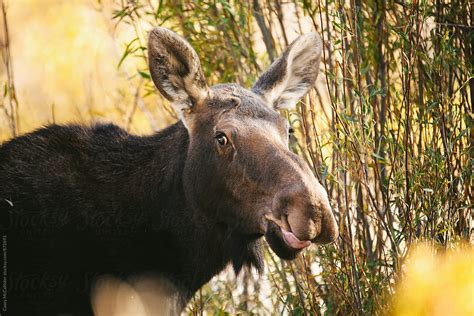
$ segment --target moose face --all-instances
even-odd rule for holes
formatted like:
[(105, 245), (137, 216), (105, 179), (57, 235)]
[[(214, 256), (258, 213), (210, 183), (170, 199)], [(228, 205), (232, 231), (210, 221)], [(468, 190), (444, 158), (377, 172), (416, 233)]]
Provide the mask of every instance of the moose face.
[(325, 243), (334, 241), (338, 235), (337, 225), (331, 210), (326, 192), (303, 160), (288, 149), (288, 141), (291, 130), (286, 120), (278, 114), (278, 109), (294, 107), (299, 99), (312, 87), (317, 77), (322, 46), (319, 36), (313, 33), (299, 37), (270, 67), (257, 81), (251, 91), (234, 84), (226, 84), (208, 87), (204, 79), (197, 54), (187, 42), (175, 33), (163, 28), (156, 28), (149, 35), (149, 64), (153, 81), (164, 97), (168, 99), (179, 114), (189, 133), (189, 145), (183, 176), (185, 195), (196, 216), (221, 228), (234, 230), (250, 239), (264, 236), (272, 249), (281, 258), (292, 259), (312, 242)]

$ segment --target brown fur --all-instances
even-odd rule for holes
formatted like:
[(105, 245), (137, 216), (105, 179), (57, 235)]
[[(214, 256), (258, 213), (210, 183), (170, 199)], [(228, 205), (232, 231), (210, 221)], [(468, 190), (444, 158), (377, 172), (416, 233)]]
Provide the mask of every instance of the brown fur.
[[(208, 87), (204, 80), (196, 52), (179, 36), (164, 28), (158, 28), (150, 33), (149, 44), (150, 72), (157, 87), (180, 114), (181, 121), (151, 136), (140, 137), (132, 135), (114, 125), (95, 125), (91, 127), (53, 125), (14, 139), (0, 146), (0, 223), (8, 235), (9, 307), (13, 315), (91, 314), (93, 309), (89, 301), (92, 288), (94, 309), (101, 314), (117, 307), (110, 303), (128, 293), (137, 293), (145, 307), (165, 306), (175, 312), (180, 311), (199, 288), (230, 263), (237, 273), (244, 266), (253, 266), (262, 271), (261, 237), (265, 236), (272, 250), (283, 259), (294, 259), (307, 244), (333, 242), (339, 234), (326, 192), (304, 161), (288, 149), (289, 124), (274, 108), (293, 106), (311, 87), (317, 77), (319, 37), (311, 35), (298, 39), (257, 82), (252, 92), (233, 83)], [(64, 280), (44, 289), (50, 283), (40, 283), (35, 287), (21, 286), (30, 278)], [(164, 305), (154, 304), (149, 292), (165, 297)], [(103, 275), (109, 275), (109, 283), (93, 283)], [(117, 291), (102, 291), (108, 284)], [(142, 279), (151, 274), (153, 279)]]

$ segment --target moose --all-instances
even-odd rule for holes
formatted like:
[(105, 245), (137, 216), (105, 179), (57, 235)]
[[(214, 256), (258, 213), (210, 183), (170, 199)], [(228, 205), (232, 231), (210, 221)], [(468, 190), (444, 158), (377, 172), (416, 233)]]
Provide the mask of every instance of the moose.
[(171, 314), (179, 314), (193, 296), (204, 284), (230, 264), (237, 273), (244, 267), (263, 269), (263, 237), (276, 255), (290, 261), (311, 244), (332, 243), (338, 236), (338, 228), (326, 192), (304, 160), (289, 150), (290, 125), (277, 110), (292, 108), (313, 87), (318, 74), (323, 42), (316, 32), (299, 36), (255, 83), (250, 91), (236, 84), (207, 85), (197, 53), (185, 39), (168, 29), (157, 27), (150, 32), (148, 42), (148, 60), (151, 77), (162, 96), (168, 100), (180, 117), (176, 123), (150, 136), (135, 136), (113, 124), (71, 125), (50, 125), (7, 141), (0, 148), (0, 225), (7, 257), (7, 310), (13, 315), (89, 315), (98, 313), (90, 299), (96, 283), (104, 274), (126, 281), (138, 276), (150, 275), (166, 282), (165, 294), (173, 298)]

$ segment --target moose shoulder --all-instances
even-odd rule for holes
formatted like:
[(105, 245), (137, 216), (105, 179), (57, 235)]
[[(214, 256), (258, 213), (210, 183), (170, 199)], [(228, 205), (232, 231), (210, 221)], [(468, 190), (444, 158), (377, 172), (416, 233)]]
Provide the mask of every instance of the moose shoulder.
[(309, 244), (333, 242), (339, 233), (325, 190), (318, 182), (305, 162), (288, 149), (289, 125), (275, 110), (282, 108), (291, 108), (313, 85), (318, 74), (322, 45), (319, 35), (312, 33), (298, 37), (257, 81), (250, 91), (235, 84), (225, 84), (208, 87), (200, 67), (199, 58), (191, 46), (178, 35), (164, 28), (157, 28), (150, 32), (148, 48), (150, 71), (154, 82), (163, 96), (169, 100), (182, 119), (177, 123), (151, 136), (143, 137), (134, 136), (113, 125), (95, 125), (91, 127), (52, 125), (9, 141), (0, 147), (0, 223), (8, 238), (9, 310), (14, 314), (91, 314), (90, 293), (95, 281), (102, 275), (111, 275), (124, 280), (137, 276), (152, 275), (167, 280), (172, 293), (177, 297), (173, 311), (179, 313), (197, 290), (230, 263), (237, 272), (244, 266), (253, 266), (261, 270), (263, 265), (261, 243), (263, 235), (273, 251), (282, 259), (293, 259)]

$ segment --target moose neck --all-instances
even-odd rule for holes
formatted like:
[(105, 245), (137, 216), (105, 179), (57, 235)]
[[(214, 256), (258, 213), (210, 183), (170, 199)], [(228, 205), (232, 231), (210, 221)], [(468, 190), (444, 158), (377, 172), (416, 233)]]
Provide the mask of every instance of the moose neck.
[(257, 239), (248, 239), (231, 229), (213, 219), (206, 218), (200, 210), (192, 209), (186, 201), (185, 192), (183, 185), (183, 171), (185, 166), (189, 142), (188, 132), (182, 123), (178, 122), (149, 138), (154, 145), (142, 149), (142, 151), (154, 151), (146, 154), (153, 157), (148, 163), (138, 166), (141, 177), (136, 178), (146, 189), (139, 194), (137, 204), (146, 206), (143, 211), (148, 213), (150, 221), (146, 224), (154, 242), (153, 247), (154, 255), (153, 262), (159, 271), (180, 289), (180, 295), (184, 301), (189, 300), (196, 291), (224, 268), (228, 263), (232, 262), (236, 271), (240, 270), (243, 265), (252, 265), (256, 261), (253, 257), (254, 249), (259, 253), (260, 245)]

